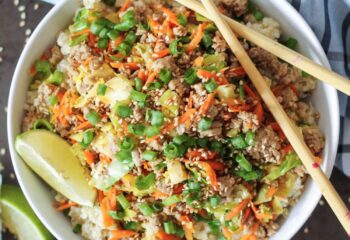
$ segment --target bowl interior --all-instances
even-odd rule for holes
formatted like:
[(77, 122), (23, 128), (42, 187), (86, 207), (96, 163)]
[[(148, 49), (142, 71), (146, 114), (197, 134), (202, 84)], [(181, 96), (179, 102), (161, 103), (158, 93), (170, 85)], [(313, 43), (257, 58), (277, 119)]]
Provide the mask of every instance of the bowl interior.
[[(59, 213), (52, 208), (53, 194), (49, 187), (36, 176), (24, 163), (14, 150), (14, 142), (16, 135), (20, 133), (21, 123), (23, 115), (23, 108), (29, 83), (28, 72), (32, 64), (48, 47), (54, 43), (58, 32), (66, 27), (70, 23), (75, 11), (79, 5), (78, 0), (62, 0), (45, 18), (38, 26), (25, 48), (18, 63), (12, 83), (9, 100), (8, 123), (8, 131), (10, 151), (16, 174), (20, 184), (29, 202), (36, 213), (50, 231), (59, 239), (64, 239), (77, 240), (82, 239), (73, 233), (69, 222), (63, 214)], [(311, 58), (317, 62), (329, 67), (327, 59), (320, 45), (311, 30), (297, 12), (285, 1), (263, 0), (254, 0), (267, 15), (275, 18), (280, 22), (285, 35), (296, 37), (299, 41), (299, 50), (305, 55)], [(324, 162), (322, 166), (329, 176), (333, 166), (338, 143), (339, 123), (338, 99), (335, 90), (323, 84), (319, 84), (312, 98), (313, 103), (321, 113), (321, 117), (320, 126), (323, 130), (326, 137), (326, 145), (324, 153)], [(316, 205), (321, 195), (315, 184), (308, 180), (305, 192), (298, 203), (292, 209), (289, 216), (284, 222), (280, 230), (274, 235), (273, 240), (290, 239), (308, 218)]]

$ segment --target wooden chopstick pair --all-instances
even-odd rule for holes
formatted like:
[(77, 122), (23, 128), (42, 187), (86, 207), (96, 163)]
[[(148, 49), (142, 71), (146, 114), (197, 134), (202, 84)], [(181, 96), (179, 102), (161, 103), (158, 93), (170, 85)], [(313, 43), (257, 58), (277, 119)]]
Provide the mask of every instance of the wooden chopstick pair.
[(176, 1), (214, 21), (230, 48), (237, 58), (249, 77), (265, 103), (282, 129), (287, 138), (302, 161), (308, 172), (313, 179), (318, 185), (322, 193), (345, 230), (350, 234), (350, 213), (346, 206), (328, 179), (315, 161), (315, 157), (306, 145), (302, 135), (298, 131), (295, 125), (289, 118), (262, 76), (242, 46), (232, 30), (233, 29), (239, 34), (259, 46), (273, 53), (282, 59), (320, 79), (332, 85), (336, 88), (350, 95), (350, 83), (342, 77), (314, 63), (310, 60), (297, 53), (286, 48), (260, 34), (229, 18), (222, 16), (215, 5), (211, 0), (202, 0), (204, 7), (198, 2), (194, 0), (176, 0)]

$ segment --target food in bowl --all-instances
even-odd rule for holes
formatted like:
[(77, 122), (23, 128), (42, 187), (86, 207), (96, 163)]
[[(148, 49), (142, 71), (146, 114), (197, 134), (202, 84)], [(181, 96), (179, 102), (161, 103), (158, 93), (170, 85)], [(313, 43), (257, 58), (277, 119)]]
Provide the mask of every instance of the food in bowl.
[[(280, 220), (300, 197), (307, 174), (282, 131), (262, 102), (236, 58), (230, 51), (215, 25), (200, 15), (178, 5), (137, 1), (128, 1), (118, 8), (113, 1), (85, 1), (85, 7), (78, 11), (71, 26), (58, 35), (57, 45), (48, 50), (33, 66), (31, 73), (33, 81), (29, 90), (23, 126), (23, 132), (44, 127), (69, 143), (71, 150), (86, 169), (88, 183), (99, 192), (94, 206), (78, 205), (61, 192), (56, 199), (60, 210), (67, 210), (74, 230), (86, 239), (116, 239), (125, 238), (148, 239), (266, 239), (276, 231)], [(300, 128), (308, 145), (317, 157), (321, 154), (324, 144), (324, 138), (317, 126), (319, 115), (307, 100), (316, 85), (316, 80), (265, 51), (242, 39), (243, 44), (289, 115)], [(244, 1), (221, 1), (220, 6), (222, 11), (276, 40), (280, 37), (278, 23)], [(296, 40), (290, 39), (285, 44), (295, 48)]]

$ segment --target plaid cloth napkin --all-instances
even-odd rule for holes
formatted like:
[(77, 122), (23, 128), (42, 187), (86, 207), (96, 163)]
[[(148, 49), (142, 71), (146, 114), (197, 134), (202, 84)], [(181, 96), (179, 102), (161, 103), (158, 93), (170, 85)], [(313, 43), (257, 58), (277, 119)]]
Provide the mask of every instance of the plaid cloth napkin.
[[(330, 62), (333, 70), (350, 79), (350, 0), (288, 0), (293, 6), (305, 19), (311, 27), (320, 41)], [(344, 94), (338, 92), (340, 105), (341, 121), (340, 139), (336, 164), (337, 167), (350, 177), (350, 97), (348, 97)]]

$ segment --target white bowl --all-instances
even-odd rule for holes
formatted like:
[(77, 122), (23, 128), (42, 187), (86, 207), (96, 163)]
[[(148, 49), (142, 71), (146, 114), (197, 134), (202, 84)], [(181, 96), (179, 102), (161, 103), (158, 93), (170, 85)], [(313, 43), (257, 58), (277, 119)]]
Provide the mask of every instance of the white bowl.
[[(21, 123), (23, 115), (23, 107), (25, 102), (27, 89), (30, 81), (28, 71), (35, 60), (49, 47), (54, 43), (59, 31), (67, 27), (72, 20), (74, 14), (79, 5), (78, 0), (61, 0), (48, 14), (38, 26), (27, 44), (19, 60), (12, 82), (8, 104), (8, 137), (11, 155), (16, 175), (22, 189), (32, 208), (44, 224), (53, 234), (56, 238), (64, 240), (68, 239), (73, 240), (82, 239), (72, 232), (69, 220), (52, 207), (53, 198), (49, 187), (36, 175), (29, 169), (17, 154), (14, 148), (15, 136), (21, 132)], [(281, 24), (284, 34), (298, 38), (300, 52), (327, 67), (330, 67), (326, 56), (313, 32), (303, 19), (286, 1), (276, 0), (255, 0), (254, 2), (269, 16), (273, 17)], [(339, 130), (339, 108), (337, 94), (334, 89), (320, 82), (311, 100), (321, 113), (320, 127), (324, 132), (326, 139), (323, 168), (329, 177), (333, 167), (338, 144)], [(305, 191), (298, 203), (292, 208), (288, 217), (283, 223), (280, 229), (271, 239), (275, 240), (290, 239), (300, 228), (308, 218), (316, 206), (321, 196), (320, 192), (315, 184), (310, 179), (306, 185)]]

